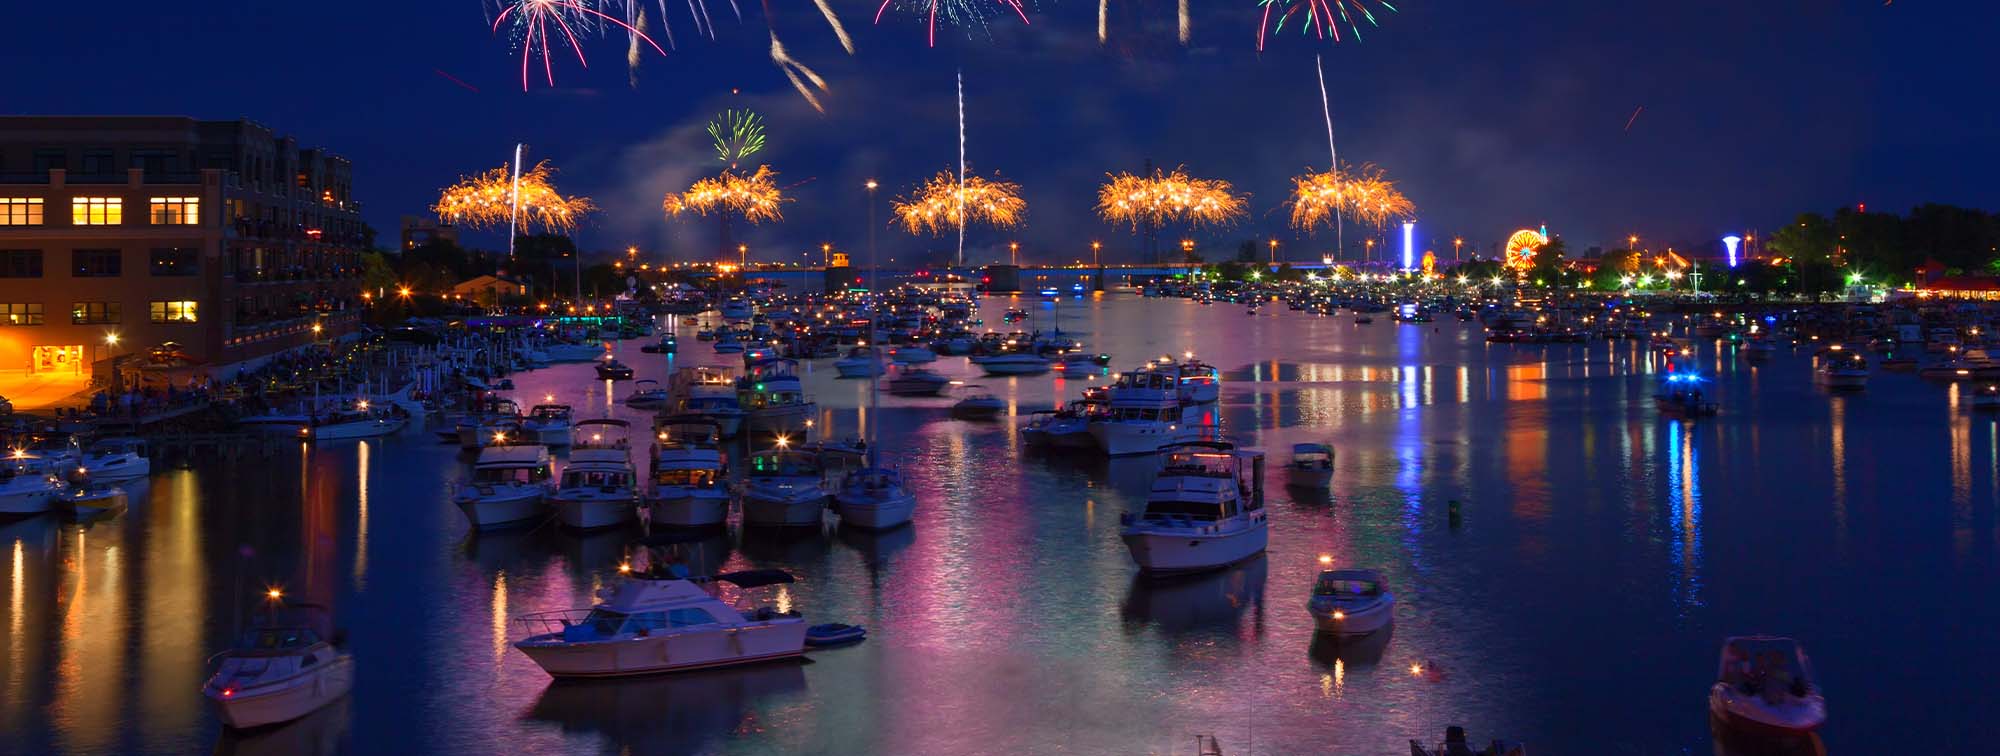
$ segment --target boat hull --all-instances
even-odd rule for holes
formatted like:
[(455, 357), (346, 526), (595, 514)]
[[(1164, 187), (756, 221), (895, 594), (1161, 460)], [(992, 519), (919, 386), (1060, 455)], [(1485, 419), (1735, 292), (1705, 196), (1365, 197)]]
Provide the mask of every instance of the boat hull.
[(1323, 488), (1329, 485), (1333, 475), (1332, 468), (1304, 467), (1289, 465), (1286, 468), (1286, 484), (1291, 487), (1306, 488)]
[(1769, 704), (1757, 696), (1740, 692), (1728, 684), (1718, 682), (1712, 687), (1709, 702), (1711, 714), (1727, 727), (1740, 733), (1768, 736), (1803, 736), (1815, 732), (1824, 724), (1826, 717), (1824, 699), (1816, 694), (1802, 699), (1791, 699), (1782, 704)]
[(204, 693), (211, 701), (219, 719), (227, 726), (237, 729), (247, 729), (291, 721), (311, 713), (347, 695), (353, 683), (353, 663), (350, 656), (341, 654), (328, 661), (315, 672), (298, 676), (274, 685), (270, 691), (261, 693), (259, 688), (226, 696), (212, 688), (205, 688)]
[(726, 493), (719, 491), (676, 491), (662, 493), (659, 498), (650, 499), (647, 505), (650, 524), (671, 527), (712, 527), (724, 524), (727, 518), (729, 500)]
[(473, 497), (461, 497), (455, 502), (474, 528), (489, 528), (540, 521), (548, 516), (545, 491), (536, 490), (524, 490)]
[(146, 478), (150, 473), (150, 460), (142, 456), (132, 454), (106, 458), (86, 458), (83, 465), (92, 480), (116, 482)]
[(404, 420), (377, 419), (364, 421), (337, 423), (310, 428), (308, 435), (311, 439), (317, 441), (329, 441), (379, 437), (392, 434), (404, 427)]
[(1225, 567), (1264, 552), (1268, 542), (1268, 527), (1266, 521), (1260, 520), (1238, 530), (1219, 533), (1201, 533), (1179, 528), (1128, 528), (1120, 535), (1141, 571), (1158, 575), (1198, 572)]
[(558, 519), (563, 526), (580, 530), (586, 530), (613, 527), (626, 524), (634, 518), (636, 501), (630, 497), (574, 498), (558, 496), (555, 502)]
[(824, 493), (802, 493), (790, 496), (761, 493), (753, 489), (744, 494), (742, 506), (744, 524), (749, 526), (786, 527), (818, 526), (822, 523), (827, 498)]
[(775, 407), (769, 407), (752, 411), (749, 415), (745, 424), (750, 432), (757, 434), (782, 435), (792, 436), (803, 432), (806, 428), (805, 424), (817, 410), (816, 404), (800, 404)]
[(843, 526), (872, 530), (887, 530), (907, 524), (912, 520), (916, 503), (913, 495), (903, 492), (898, 495), (883, 497), (873, 496), (836, 494), (835, 507)]
[(1163, 446), (1197, 440), (1199, 436), (1199, 430), (1183, 423), (1133, 422), (1097, 422), (1089, 425), (1089, 432), (1097, 447), (1107, 455), (1116, 456), (1136, 455), (1156, 453)]
[(798, 656), (803, 653), (806, 626), (803, 620), (792, 620), (698, 632), (666, 634), (601, 642), (577, 643), (522, 641), (514, 645), (554, 678), (601, 678), (658, 674), (762, 662)]
[[(1349, 608), (1337, 607), (1333, 604), (1314, 601), (1308, 603), (1308, 611), (1314, 617), (1316, 631), (1321, 634), (1341, 638), (1354, 638), (1370, 635), (1387, 627), (1393, 623), (1393, 600), (1385, 600), (1364, 608)], [(1334, 616), (1338, 608), (1340, 617)]]
[(53, 489), (45, 489), (0, 493), (0, 514), (37, 514), (50, 511), (54, 493)]

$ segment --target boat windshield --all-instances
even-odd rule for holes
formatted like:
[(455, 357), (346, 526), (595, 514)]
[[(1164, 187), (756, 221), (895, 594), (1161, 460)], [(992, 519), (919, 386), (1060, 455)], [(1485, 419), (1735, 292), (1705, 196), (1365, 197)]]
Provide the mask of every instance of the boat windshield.
[(1206, 452), (1175, 452), (1170, 454), (1166, 466), (1166, 473), (1181, 475), (1197, 475), (1213, 477), (1234, 477), (1234, 457), (1226, 453)]
[(1223, 518), (1225, 505), (1215, 502), (1168, 501), (1151, 501), (1146, 504), (1144, 518), (1151, 520), (1188, 519), (1206, 521), (1215, 521)]
[(585, 487), (621, 487), (629, 485), (629, 478), (623, 471), (569, 470), (563, 473), (563, 486), (576, 488)]
[(1374, 582), (1368, 581), (1345, 579), (1322, 578), (1315, 584), (1314, 595), (1319, 596), (1375, 596), (1381, 593), (1380, 586)]
[(712, 486), (716, 480), (716, 471), (708, 469), (663, 469), (655, 472), (654, 481), (657, 485), (670, 486), (690, 486), (703, 487)]
[(318, 635), (310, 629), (295, 627), (257, 628), (249, 630), (239, 636), (235, 649), (239, 651), (273, 651), (304, 648), (320, 642)]

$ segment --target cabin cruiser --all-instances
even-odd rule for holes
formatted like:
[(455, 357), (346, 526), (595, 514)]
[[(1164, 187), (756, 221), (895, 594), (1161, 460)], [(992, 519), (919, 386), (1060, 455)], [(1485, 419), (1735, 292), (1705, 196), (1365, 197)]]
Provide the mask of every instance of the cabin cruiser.
[(991, 420), (1007, 410), (1007, 402), (978, 385), (969, 385), (964, 387), (966, 395), (952, 407), (951, 413), (954, 418), (970, 420)]
[(1699, 386), (1701, 378), (1693, 373), (1675, 372), (1666, 375), (1654, 397), (1656, 407), (1661, 413), (1686, 417), (1701, 417), (1715, 415), (1719, 409), (1718, 404), (1706, 400)]
[(595, 370), (599, 380), (631, 380), (634, 375), (634, 370), (616, 359), (607, 355), (604, 361), (596, 365)]
[(1180, 395), (1183, 402), (1194, 404), (1209, 403), (1217, 401), (1220, 395), (1221, 379), (1220, 370), (1191, 358), (1184, 362), (1174, 366), (1170, 361), (1162, 364), (1163, 369), (1171, 365), (1179, 380)]
[(1330, 483), (1333, 473), (1334, 452), (1329, 445), (1316, 443), (1293, 444), (1291, 458), (1285, 466), (1288, 486), (1307, 488), (1324, 488)]
[(299, 434), (301, 438), (317, 441), (341, 440), (378, 437), (392, 434), (402, 429), (408, 420), (392, 409), (373, 406), (363, 399), (350, 407), (333, 410), (325, 414), (316, 414), (305, 424), (300, 427)]
[(931, 349), (919, 345), (910, 344), (890, 348), (889, 353), (892, 361), (903, 364), (920, 364), (933, 362), (937, 360), (937, 353)]
[(591, 419), (575, 423), (570, 459), (562, 473), (560, 483), (552, 497), (559, 520), (566, 527), (585, 530), (623, 525), (633, 519), (638, 501), (634, 469), (630, 460), (628, 442), (629, 422), (613, 419)]
[(1105, 403), (1100, 400), (1084, 399), (1071, 402), (1061, 410), (1037, 412), (1022, 430), (1022, 439), (1027, 445), (1054, 448), (1093, 448), (1096, 442), (1089, 429), (1091, 422), (1104, 412)]
[(735, 354), (742, 353), (746, 347), (738, 339), (734, 333), (724, 335), (719, 335), (712, 345), (712, 350), (718, 354)]
[(257, 613), (253, 627), (240, 635), (233, 647), (219, 655), (221, 663), (201, 691), (215, 707), (219, 719), (230, 728), (246, 729), (296, 720), (348, 694), (355, 674), (351, 655), (326, 640), (331, 627), (323, 607), (301, 604), (276, 604), (282, 597), (274, 588), (270, 594), (274, 605)]
[(1109, 363), (1110, 358), (1109, 354), (1080, 351), (1063, 352), (1053, 357), (1055, 361), (1052, 368), (1063, 371), (1067, 374), (1080, 374), (1088, 372), (1093, 372)]
[(805, 395), (802, 383), (795, 373), (797, 362), (791, 359), (778, 358), (763, 361), (751, 367), (747, 375), (737, 380), (738, 402), (747, 414), (746, 425), (751, 433), (803, 437), (809, 422), (817, 412), (817, 405)]
[(1051, 361), (1038, 355), (1024, 352), (1017, 352), (978, 358), (973, 360), (986, 374), (996, 376), (1035, 375), (1046, 373), (1051, 369)]
[(855, 347), (843, 358), (833, 363), (841, 378), (864, 378), (880, 375), (883, 369), (882, 361), (870, 347)]
[(1816, 383), (1829, 389), (1848, 390), (1859, 390), (1865, 388), (1869, 375), (1866, 356), (1858, 351), (1842, 351), (1830, 354), (1815, 371), (1814, 375)]
[(725, 462), (720, 448), (721, 440), (719, 424), (698, 415), (681, 415), (662, 418), (656, 422), (656, 442), (653, 446), (651, 475), (646, 495), (647, 519), (649, 523), (675, 527), (710, 527), (725, 524), (731, 497), (725, 483)]
[(556, 363), (589, 362), (599, 360), (605, 356), (606, 350), (601, 343), (559, 343), (546, 346), (540, 351), (547, 362)]
[(114, 437), (97, 440), (85, 452), (80, 463), (81, 469), (93, 479), (103, 481), (119, 481), (146, 478), (150, 472), (150, 463), (147, 452), (148, 444), (144, 439), (128, 437)]
[(452, 499), (475, 529), (541, 521), (548, 516), (547, 498), (552, 491), (551, 460), (547, 447), (540, 445), (490, 447), (481, 451), (469, 479), (459, 485)]
[(750, 455), (742, 491), (742, 515), (745, 526), (817, 526), (822, 523), (828, 497), (823, 468), (816, 453), (788, 450), (782, 442), (778, 448)]
[(842, 526), (873, 530), (884, 530), (896, 528), (912, 521), (916, 504), (915, 496), (906, 488), (898, 471), (877, 466), (871, 456), (870, 465), (850, 471), (843, 479), (834, 496), (834, 509), (841, 519)]
[(1721, 654), (1717, 682), (1710, 688), (1709, 703), (1711, 715), (1723, 726), (1746, 734), (1796, 736), (1811, 734), (1825, 724), (1827, 715), (1824, 697), (1814, 679), (1809, 661), (1798, 643), (1790, 638), (1767, 636), (1741, 636), (1726, 639)]
[(83, 452), (75, 438), (67, 433), (42, 430), (29, 436), (26, 443), (11, 450), (6, 457), (8, 462), (28, 466), (55, 476), (67, 476), (81, 464)]
[(950, 384), (950, 378), (921, 367), (905, 367), (886, 382), (886, 389), (890, 394), (898, 396), (937, 396)]
[(667, 405), (670, 400), (671, 394), (669, 390), (660, 386), (659, 382), (651, 379), (635, 381), (633, 392), (624, 398), (624, 403), (630, 408), (644, 410), (656, 410)]
[(739, 298), (732, 298), (721, 305), (719, 313), (723, 319), (734, 321), (750, 319), (754, 313), (753, 306), (749, 301)]
[(2000, 384), (1984, 384), (1973, 391), (1969, 404), (1972, 409), (1989, 411), (2000, 410)]
[(1088, 430), (1099, 449), (1108, 455), (1117, 456), (1154, 453), (1167, 445), (1196, 440), (1200, 437), (1200, 426), (1186, 422), (1187, 409), (1182, 403), (1179, 377), (1174, 370), (1145, 369), (1124, 374), (1107, 390), (1107, 411), (1089, 423)]
[(567, 405), (553, 404), (534, 405), (527, 417), (519, 423), (520, 440), (525, 443), (556, 447), (569, 445), (571, 437), (573, 409)]
[(708, 366), (681, 368), (670, 381), (670, 391), (673, 398), (670, 405), (676, 412), (684, 414), (699, 414), (715, 421), (720, 425), (724, 438), (733, 438), (741, 432), (747, 414), (740, 405), (736, 376), (727, 368)]
[(755, 570), (689, 578), (677, 567), (633, 570), (615, 584), (599, 591), (600, 602), (588, 610), (568, 610), (533, 614), (517, 619), (534, 633), (513, 645), (555, 678), (613, 677), (659, 673), (752, 663), (802, 655), (807, 624), (796, 612), (781, 612), (769, 607), (741, 611), (718, 598), (721, 581), (746, 589), (791, 582), (793, 577), (779, 570)]
[(49, 511), (53, 499), (64, 491), (61, 479), (38, 461), (24, 456), (18, 450), (14, 456), (0, 462), (0, 515), (37, 514)]
[(1169, 446), (1165, 467), (1155, 478), (1142, 513), (1121, 515), (1121, 537), (1141, 570), (1154, 575), (1203, 571), (1227, 566), (1263, 552), (1268, 542), (1268, 523), (1262, 500), (1263, 456), (1259, 451), (1237, 449), (1227, 442), (1207, 441)]
[(460, 447), (469, 450), (482, 448), (487, 445), (508, 443), (517, 436), (521, 426), (519, 406), (511, 399), (488, 395), (482, 399), (478, 408), (458, 420), (455, 429)]
[(1464, 728), (1457, 726), (1448, 726), (1445, 733), (1445, 740), (1434, 747), (1428, 747), (1418, 740), (1413, 739), (1409, 742), (1411, 756), (1526, 756), (1526, 747), (1519, 743), (1495, 739), (1484, 749), (1474, 750), (1469, 743)]
[[(1382, 576), (1371, 570), (1349, 569), (1329, 569), (1320, 572), (1306, 609), (1315, 620), (1317, 632), (1343, 638), (1355, 638), (1371, 634), (1393, 623), (1394, 597), (1384, 586)], [(1329, 557), (1321, 557), (1322, 565), (1330, 561)]]

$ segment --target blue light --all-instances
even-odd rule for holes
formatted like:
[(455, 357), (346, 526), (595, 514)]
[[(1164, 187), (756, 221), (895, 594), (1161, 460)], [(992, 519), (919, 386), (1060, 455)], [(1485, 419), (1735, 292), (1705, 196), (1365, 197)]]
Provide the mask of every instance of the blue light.
[(1738, 263), (1738, 246), (1741, 242), (1742, 238), (1732, 234), (1722, 238), (1722, 242), (1726, 245), (1728, 264), (1730, 268), (1736, 267)]
[(1402, 239), (1403, 243), (1402, 258), (1402, 268), (1407, 273), (1413, 269), (1413, 235), (1414, 221), (1405, 221), (1402, 225)]

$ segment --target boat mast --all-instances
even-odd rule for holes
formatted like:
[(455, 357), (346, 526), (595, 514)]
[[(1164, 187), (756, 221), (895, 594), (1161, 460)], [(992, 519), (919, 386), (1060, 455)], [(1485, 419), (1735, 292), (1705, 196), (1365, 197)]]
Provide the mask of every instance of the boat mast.
[[(868, 296), (864, 301), (868, 306), (869, 321), (868, 336), (868, 357), (871, 361), (869, 372), (869, 398), (868, 418), (864, 440), (866, 447), (866, 468), (872, 470), (877, 469), (876, 428), (879, 422), (878, 379), (883, 368), (877, 331), (878, 312), (880, 304), (878, 288), (879, 260), (871, 221), (870, 227), (869, 254), (870, 261)], [(871, 180), (869, 196), (870, 214), (872, 220), (873, 202), (873, 184)]]

